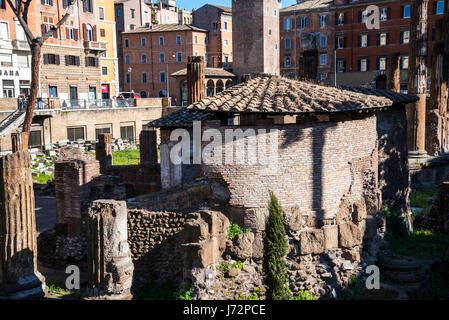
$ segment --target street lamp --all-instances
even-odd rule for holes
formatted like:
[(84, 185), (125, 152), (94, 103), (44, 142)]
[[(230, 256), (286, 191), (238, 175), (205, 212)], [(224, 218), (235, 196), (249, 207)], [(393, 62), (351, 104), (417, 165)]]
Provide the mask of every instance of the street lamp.
[(132, 89), (132, 68), (130, 67), (128, 68), (128, 72), (130, 75), (130, 92), (132, 92), (131, 87)]

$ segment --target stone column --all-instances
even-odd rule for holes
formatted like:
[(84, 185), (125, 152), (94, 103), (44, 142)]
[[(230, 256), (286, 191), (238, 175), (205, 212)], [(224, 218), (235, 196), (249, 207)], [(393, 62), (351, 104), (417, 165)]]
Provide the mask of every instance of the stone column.
[(387, 90), (396, 92), (400, 93), (400, 54), (398, 53), (393, 53), (388, 56), (387, 61)]
[(12, 152), (14, 153), (18, 151), (27, 150), (28, 150), (28, 147), (29, 137), (28, 133), (22, 132), (20, 133), (15, 133), (11, 134), (12, 148)]
[(134, 268), (128, 243), (127, 212), (126, 201), (104, 200), (97, 200), (89, 207), (87, 227), (88, 241), (87, 239), (88, 251), (88, 295), (91, 297), (97, 297), (110, 300), (129, 300), (133, 297), (130, 291), (132, 284)]
[(46, 290), (45, 279), (37, 270), (37, 240), (36, 229), (33, 185), (31, 173), (31, 159), (28, 151), (19, 151), (0, 159), (0, 299), (13, 299), (38, 298), (44, 296)]
[(100, 171), (102, 174), (106, 174), (107, 168), (112, 165), (112, 135), (107, 133), (103, 133), (105, 134), (99, 134), (98, 139), (99, 140), (95, 147), (96, 153), (96, 160), (98, 160), (100, 164)]
[(139, 137), (140, 143), (140, 161), (142, 164), (147, 163), (158, 163), (157, 144), (157, 134), (156, 130), (142, 130)]
[(410, 41), (409, 64), (408, 81), (408, 90), (409, 94), (417, 95), (420, 99), (414, 103), (410, 103), (407, 107), (408, 128), (409, 132), (408, 145), (410, 151), (410, 155), (419, 158), (426, 157), (425, 143), (426, 127), (426, 101), (427, 79), (427, 68), (426, 64), (427, 50), (427, 16), (428, 0), (417, 0), (411, 2), (411, 23), (410, 28), (411, 32)]
[(206, 97), (203, 89), (205, 85), (205, 65), (203, 56), (188, 56), (187, 72), (187, 76), (188, 98), (188, 105), (190, 105), (201, 100)]

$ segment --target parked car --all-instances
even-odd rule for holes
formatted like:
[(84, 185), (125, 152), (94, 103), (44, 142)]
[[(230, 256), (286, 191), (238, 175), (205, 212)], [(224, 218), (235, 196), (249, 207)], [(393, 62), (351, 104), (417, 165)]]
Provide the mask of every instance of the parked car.
[(141, 97), (139, 93), (131, 92), (122, 92), (118, 95), (118, 99), (140, 99)]

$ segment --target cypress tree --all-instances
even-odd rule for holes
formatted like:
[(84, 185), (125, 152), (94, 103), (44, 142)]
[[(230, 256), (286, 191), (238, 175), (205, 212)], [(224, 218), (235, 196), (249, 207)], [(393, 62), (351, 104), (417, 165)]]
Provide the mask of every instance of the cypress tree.
[(270, 192), (269, 216), (267, 221), (264, 241), (263, 260), (264, 280), (266, 288), (266, 296), (267, 300), (289, 300), (291, 295), (288, 286), (288, 276), (285, 258), (287, 248), (286, 233), (282, 215), (282, 211), (277, 199), (274, 194)]

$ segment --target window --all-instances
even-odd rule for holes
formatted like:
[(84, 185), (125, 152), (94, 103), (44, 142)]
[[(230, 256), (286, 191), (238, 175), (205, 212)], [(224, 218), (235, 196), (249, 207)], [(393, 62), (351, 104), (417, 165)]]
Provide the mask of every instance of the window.
[(131, 80), (131, 77), (129, 73), (127, 73), (126, 76), (126, 83), (129, 84), (130, 84)]
[(70, 86), (69, 90), (70, 98), (72, 104), (75, 103), (77, 103), (78, 97), (78, 87), (76, 86)]
[(164, 52), (160, 52), (159, 57), (159, 59), (160, 63), (164, 63), (165, 61), (165, 54)]
[(6, 0), (0, 0), (0, 9), (6, 9)]
[(194, 37), (194, 43), (197, 44), (198, 44), (198, 37), (196, 34)]
[(125, 38), (124, 41), (125, 48), (129, 48), (129, 39), (127, 38)]
[(289, 38), (285, 38), (284, 41), (284, 45), (285, 49), (291, 49), (291, 39)]
[(79, 65), (79, 57), (71, 55), (67, 55), (66, 57), (65, 55), (65, 61), (67, 66), (75, 66)]
[(408, 69), (409, 63), (409, 57), (407, 56), (402, 56), (401, 59), (401, 69), (405, 70)]
[(182, 43), (182, 39), (180, 35), (177, 35), (176, 38), (176, 43), (177, 45), (181, 45)]
[(444, 1), (437, 1), (436, 6), (436, 14), (439, 15), (444, 14)]
[(86, 25), (86, 31), (87, 41), (94, 41), (94, 37), (93, 30), (92, 26), (88, 25)]
[(95, 129), (95, 138), (98, 140), (100, 134), (109, 134), (111, 133), (111, 129), (110, 124), (108, 127), (96, 128)]
[(337, 59), (337, 72), (344, 72), (345, 70), (345, 59)]
[(410, 18), (411, 16), (411, 6), (409, 5), (405, 5), (404, 7), (403, 5), (403, 9), (402, 12), (403, 10), (402, 18)]
[(147, 63), (147, 56), (144, 52), (141, 56), (141, 63), (143, 64)]
[(49, 88), (49, 97), (52, 98), (57, 98), (58, 96), (58, 91), (57, 86), (50, 85)]
[(227, 46), (229, 45), (229, 42), (226, 38), (224, 41), (224, 45)]
[(340, 25), (344, 25), (345, 17), (345, 13), (338, 13), (337, 24)]
[(44, 64), (51, 64), (58, 65), (60, 64), (60, 60), (59, 55), (49, 54), (44, 54)]
[(166, 74), (163, 70), (161, 73), (160, 71), (160, 81), (161, 83), (165, 83), (166, 81)]
[(380, 11), (380, 21), (387, 21), (388, 17), (388, 8), (381, 8)]
[(285, 55), (284, 58), (284, 66), (287, 67), (291, 67), (291, 56), (289, 55)]
[(361, 21), (359, 22), (363, 23), (366, 23), (368, 14), (368, 11), (367, 10), (363, 10), (362, 12), (361, 10)]
[(320, 15), (319, 18), (319, 24), (320, 28), (323, 28), (327, 26), (328, 24), (328, 15)]
[(10, 35), (9, 34), (9, 32), (8, 24), (9, 23), (0, 21), (0, 39), (9, 39)]
[(104, 38), (106, 36), (106, 32), (105, 29), (101, 28), (100, 31), (100, 36)]
[(84, 130), (85, 132), (84, 127), (74, 127), (70, 128), (67, 128), (67, 139), (70, 141), (75, 141), (79, 139), (84, 140), (85, 137)]
[(363, 72), (368, 71), (368, 60), (367, 58), (363, 58), (359, 60), (359, 71)]
[(224, 30), (228, 30), (228, 22), (225, 21), (224, 24)]
[(120, 129), (121, 138), (122, 140), (126, 140), (130, 142), (134, 142), (134, 127), (132, 126), (121, 126)]
[(176, 61), (178, 62), (182, 62), (182, 52), (177, 52), (176, 57)]
[(118, 8), (116, 11), (116, 17), (121, 17), (121, 9)]
[(141, 38), (141, 46), (144, 47), (146, 46), (146, 38), (142, 37), (144, 38)]
[(135, 9), (130, 9), (131, 13), (131, 18), (134, 19), (135, 19)]
[(127, 55), (125, 57), (125, 64), (130, 64), (130, 57), (131, 56)]
[(327, 35), (320, 35), (320, 47), (327, 47)]
[(367, 34), (363, 34), (361, 35), (360, 36), (360, 47), (368, 47), (368, 43), (369, 43), (368, 39), (368, 35)]
[(53, 6), (53, 0), (43, 0), (42, 3), (44, 5), (49, 6)]
[(386, 57), (379, 57), (378, 60), (378, 70), (383, 71), (387, 70), (386, 69), (386, 65), (387, 61)]
[(147, 83), (147, 73), (145, 72), (143, 72), (141, 76), (141, 81), (143, 84)]
[(292, 18), (284, 18), (283, 21), (283, 27), (285, 31), (288, 31), (292, 29)]
[(99, 20), (105, 20), (105, 11), (104, 7), (98, 7), (98, 10)]
[(337, 49), (343, 49), (344, 47), (345, 37), (343, 36), (337, 36)]
[(212, 26), (213, 24), (213, 32), (217, 32), (218, 30), (218, 23), (217, 22), (213, 22)]
[(388, 43), (388, 34), (386, 33), (383, 33), (379, 34), (379, 45), (382, 46), (386, 46)]
[[(86, 67), (98, 67), (99, 61), (99, 59), (95, 57), (86, 57)], [(78, 56), (77, 58), (79, 58)]]
[(130, 24), (132, 25), (129, 25), (129, 30), (134, 30), (135, 29), (135, 25), (134, 24)]
[(401, 43), (404, 44), (408, 44), (410, 41), (410, 31), (408, 30), (401, 32)]
[(320, 55), (320, 65), (322, 66), (327, 65), (327, 54), (325, 53), (321, 54)]
[(225, 56), (225, 67), (229, 67), (229, 56)]
[(102, 75), (108, 75), (108, 67), (106, 66), (102, 66)]
[(159, 45), (162, 46), (164, 45), (164, 37), (160, 36), (159, 39)]
[(309, 17), (307, 16), (300, 16), (299, 19), (299, 27), (300, 29), (304, 29), (308, 27), (309, 25)]

